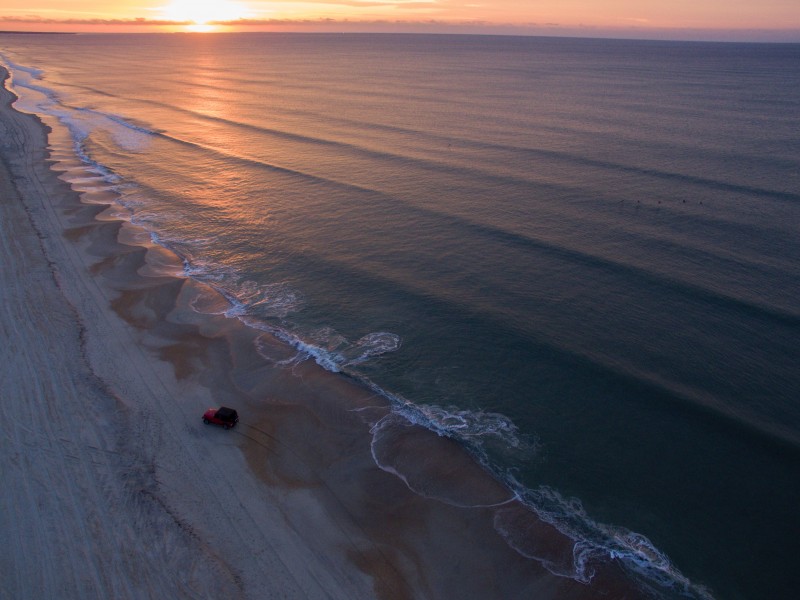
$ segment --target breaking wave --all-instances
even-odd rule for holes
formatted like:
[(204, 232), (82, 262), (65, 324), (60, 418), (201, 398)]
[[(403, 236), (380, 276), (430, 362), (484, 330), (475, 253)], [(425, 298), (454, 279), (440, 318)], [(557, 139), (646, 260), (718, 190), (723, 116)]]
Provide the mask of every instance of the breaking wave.
[[(711, 591), (704, 586), (693, 583), (674, 566), (666, 555), (662, 552), (645, 536), (622, 527), (599, 523), (587, 514), (580, 500), (576, 498), (565, 498), (554, 489), (544, 486), (534, 489), (525, 488), (511, 477), (506, 477), (508, 482), (530, 514), (514, 512), (510, 509), (499, 509), (495, 516), (495, 529), (517, 553), (540, 562), (554, 574), (571, 578), (588, 584), (595, 575), (596, 569), (603, 562), (614, 561), (647, 591), (658, 596), (666, 594), (701, 600), (714, 600)], [(551, 525), (572, 542), (571, 560), (552, 561), (552, 557), (539, 555), (528, 530), (530, 524), (540, 520)]]
[[(17, 94), (24, 109), (56, 118), (69, 130), (75, 145), (76, 152), (81, 159), (95, 167), (100, 167), (87, 155), (84, 141), (97, 131), (105, 131), (122, 150), (130, 152), (141, 152), (146, 150), (153, 136), (158, 135), (150, 129), (133, 123), (121, 116), (85, 107), (71, 107), (57, 91), (45, 85), (42, 79), (43, 71), (37, 68), (19, 65), (0, 53), (0, 63), (7, 67), (12, 76), (12, 87), (17, 91), (27, 90), (39, 95), (39, 98), (26, 96), (25, 92)], [(107, 170), (102, 174), (111, 174)]]
[(401, 338), (397, 334), (386, 332), (376, 332), (367, 334), (355, 342), (351, 342), (331, 328), (326, 327), (313, 332), (307, 337), (302, 337), (288, 329), (272, 325), (257, 319), (245, 318), (244, 322), (252, 327), (269, 333), (294, 348), (298, 353), (285, 364), (294, 364), (310, 358), (323, 368), (334, 373), (346, 372), (360, 379), (357, 374), (350, 372), (348, 368), (364, 363), (371, 359), (396, 350), (401, 346)]

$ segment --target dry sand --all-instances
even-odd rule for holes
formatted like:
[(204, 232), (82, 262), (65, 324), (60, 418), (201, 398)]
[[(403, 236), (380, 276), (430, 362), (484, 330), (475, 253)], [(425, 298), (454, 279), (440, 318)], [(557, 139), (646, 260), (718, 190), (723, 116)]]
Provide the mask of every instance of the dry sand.
[[(375, 452), (408, 475), (408, 482), (377, 467), (372, 455), (370, 428), (390, 413), (387, 402), (346, 377), (326, 372), (311, 361), (282, 366), (296, 352), (274, 339), (223, 315), (209, 314), (225, 302), (204, 286), (180, 276), (176, 257), (147, 243), (129, 224), (111, 217), (106, 205), (81, 202), (80, 185), (68, 185), (56, 175), (82, 166), (47, 152), (47, 132), (37, 118), (10, 109), (11, 94), (3, 88), (0, 110), (0, 400), (3, 412), (0, 456), (4, 488), (0, 497), (0, 598), (632, 598), (641, 596), (624, 583), (612, 566), (588, 586), (554, 575), (510, 547), (496, 531), (497, 523), (511, 523), (526, 534), (517, 541), (526, 554), (570, 563), (571, 542), (516, 502), (455, 443), (388, 417), (387, 434)], [(231, 432), (201, 424), (205, 407), (234, 405), (241, 415), (240, 425)]]

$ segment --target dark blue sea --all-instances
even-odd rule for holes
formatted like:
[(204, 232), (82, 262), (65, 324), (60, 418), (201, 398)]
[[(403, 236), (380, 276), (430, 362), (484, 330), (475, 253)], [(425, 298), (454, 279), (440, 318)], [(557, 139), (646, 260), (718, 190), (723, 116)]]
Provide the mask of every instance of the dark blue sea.
[[(0, 36), (0, 58), (11, 71), (19, 109), (40, 114), (54, 130), (52, 144), (65, 144), (98, 175), (88, 186), (116, 192), (119, 212), (185, 260), (185, 274), (212, 285), (229, 299), (228, 315), (285, 340), (298, 350), (293, 362), (308, 360), (359, 379), (392, 401), (396, 414), (459, 441), (534, 510), (576, 541), (573, 578), (589, 580), (592, 557), (619, 558), (656, 596), (731, 599), (788, 599), (797, 595), (800, 522), (800, 46), (473, 36), (272, 34), (162, 35)], [(503, 531), (517, 548), (526, 531)]]

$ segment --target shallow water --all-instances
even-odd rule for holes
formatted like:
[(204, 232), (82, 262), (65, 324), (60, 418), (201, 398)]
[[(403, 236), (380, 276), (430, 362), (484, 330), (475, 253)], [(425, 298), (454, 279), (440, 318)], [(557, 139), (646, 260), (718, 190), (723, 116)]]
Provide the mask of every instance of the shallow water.
[[(185, 260), (185, 272), (221, 290), (232, 304), (227, 313), (274, 333), (323, 366), (358, 377), (394, 401), (398, 416), (458, 440), (540, 514), (578, 544), (567, 576), (586, 577), (591, 560), (619, 560), (660, 593), (727, 598), (787, 597), (797, 584), (792, 553), (800, 494), (800, 349), (800, 241), (800, 46), (790, 45), (710, 44), (454, 36), (231, 35), (0, 36), (0, 53), (12, 72), (20, 108), (57, 117), (68, 129), (80, 156), (96, 168), (98, 194), (112, 185), (131, 220)], [(458, 485), (442, 491), (411, 464), (382, 464), (378, 464), (458, 505)], [(522, 553), (526, 536), (516, 517), (497, 525)], [(380, 449), (385, 428), (376, 425), (374, 447)]]

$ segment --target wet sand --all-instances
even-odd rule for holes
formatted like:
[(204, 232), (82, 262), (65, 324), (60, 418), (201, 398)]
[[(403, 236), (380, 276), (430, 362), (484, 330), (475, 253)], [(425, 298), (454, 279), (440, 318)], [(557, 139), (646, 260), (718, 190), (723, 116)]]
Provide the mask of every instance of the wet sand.
[[(387, 401), (349, 378), (323, 370), (311, 360), (293, 361), (297, 351), (269, 335), (223, 315), (227, 302), (207, 286), (180, 276), (181, 262), (108, 209), (114, 195), (80, 196), (83, 166), (66, 153), (48, 152), (45, 127), (34, 117), (11, 110), (10, 94), (3, 88), (0, 122), (2, 133), (2, 245), (4, 357), (2, 395), (5, 410), (29, 415), (25, 423), (6, 422), (2, 448), (4, 478), (26, 482), (3, 492), (3, 530), (11, 532), (0, 554), (0, 569), (15, 574), (3, 584), (12, 597), (42, 597), (61, 589), (60, 597), (427, 598), (642, 598), (612, 563), (598, 571), (590, 586), (550, 572), (571, 569), (573, 542), (521, 505), (456, 443), (394, 417)], [(242, 420), (232, 432), (201, 424), (204, 408), (221, 405), (236, 407)], [(510, 545), (497, 531), (514, 531)]]

